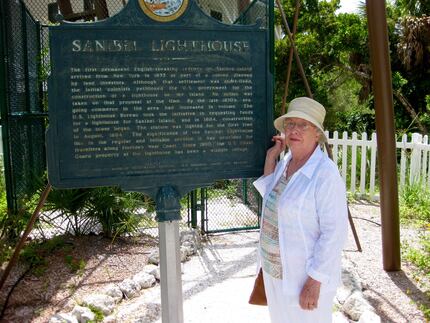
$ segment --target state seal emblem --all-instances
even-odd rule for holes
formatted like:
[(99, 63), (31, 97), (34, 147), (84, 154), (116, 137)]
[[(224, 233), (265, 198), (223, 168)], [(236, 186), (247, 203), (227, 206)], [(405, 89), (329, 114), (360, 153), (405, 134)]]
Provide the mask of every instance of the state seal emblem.
[(172, 21), (180, 17), (185, 11), (188, 5), (189, 0), (139, 0), (139, 3), (144, 13), (152, 19), (161, 22), (167, 22)]

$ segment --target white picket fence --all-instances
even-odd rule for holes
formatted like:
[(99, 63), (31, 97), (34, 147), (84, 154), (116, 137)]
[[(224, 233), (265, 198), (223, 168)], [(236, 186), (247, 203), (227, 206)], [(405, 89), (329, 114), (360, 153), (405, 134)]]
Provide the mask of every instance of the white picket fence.
[[(376, 133), (372, 133), (370, 140), (365, 132), (360, 135), (360, 139), (355, 131), (350, 138), (346, 131), (339, 138), (339, 133), (336, 131), (332, 133), (326, 132), (327, 137), (330, 145), (332, 145), (333, 159), (338, 166), (343, 179), (347, 184), (347, 189), (353, 194), (358, 194), (362, 196), (367, 196), (372, 199), (377, 199), (378, 194), (377, 161), (377, 148)], [(398, 166), (398, 181), (400, 188), (407, 184), (420, 183), (426, 186), (430, 186), (430, 146), (428, 140), (428, 136), (423, 136), (417, 133), (413, 133), (409, 142), (406, 134), (402, 136), (401, 141), (396, 142)]]

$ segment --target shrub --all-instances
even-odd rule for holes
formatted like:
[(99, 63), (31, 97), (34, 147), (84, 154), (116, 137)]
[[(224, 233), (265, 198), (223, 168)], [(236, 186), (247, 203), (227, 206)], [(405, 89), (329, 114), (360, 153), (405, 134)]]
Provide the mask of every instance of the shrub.
[(142, 206), (142, 199), (140, 193), (131, 193), (123, 192), (120, 188), (114, 187), (105, 187), (101, 188), (92, 189), (88, 200), (88, 204), (85, 212), (86, 216), (96, 219), (102, 225), (103, 234), (107, 237), (112, 238), (125, 233), (130, 233), (137, 230), (140, 219), (136, 214), (138, 208)]

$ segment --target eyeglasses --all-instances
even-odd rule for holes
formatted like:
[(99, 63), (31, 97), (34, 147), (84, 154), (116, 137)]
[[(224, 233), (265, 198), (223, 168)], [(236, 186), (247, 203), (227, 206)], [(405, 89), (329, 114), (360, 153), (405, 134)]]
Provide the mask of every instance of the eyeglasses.
[(284, 127), (285, 129), (290, 131), (294, 129), (295, 128), (297, 128), (298, 131), (303, 132), (307, 131), (307, 130), (314, 125), (311, 125), (311, 124), (303, 122), (295, 122), (286, 120), (284, 123)]

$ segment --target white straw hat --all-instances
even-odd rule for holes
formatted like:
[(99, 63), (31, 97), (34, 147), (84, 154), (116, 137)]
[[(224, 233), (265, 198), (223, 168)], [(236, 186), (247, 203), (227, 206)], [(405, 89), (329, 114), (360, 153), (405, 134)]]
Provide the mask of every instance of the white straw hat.
[(316, 101), (307, 97), (299, 97), (292, 100), (289, 104), (287, 113), (279, 117), (274, 121), (274, 125), (277, 130), (282, 133), (286, 132), (285, 131), (284, 126), (284, 120), (287, 118), (300, 118), (308, 121), (317, 127), (322, 132), (324, 141), (327, 141), (324, 131), (323, 124), (326, 113), (326, 111), (323, 105)]

